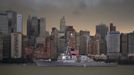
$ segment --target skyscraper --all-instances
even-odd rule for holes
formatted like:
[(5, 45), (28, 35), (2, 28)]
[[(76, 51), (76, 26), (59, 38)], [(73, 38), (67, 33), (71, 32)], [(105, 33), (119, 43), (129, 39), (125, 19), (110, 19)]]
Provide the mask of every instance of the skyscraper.
[(18, 32), (19, 33), (11, 33), (11, 58), (16, 59), (18, 58), (22, 58), (22, 34)]
[(104, 24), (99, 24), (101, 25), (96, 25), (96, 34), (100, 34), (102, 39), (105, 39), (106, 36), (108, 31), (108, 27)]
[(65, 32), (66, 29), (65, 28), (66, 24), (65, 17), (63, 16), (60, 21), (60, 30), (61, 32)]
[(9, 61), (8, 60), (10, 59), (11, 55), (11, 39), (9, 38), (11, 38), (10, 34), (14, 32), (16, 32), (17, 29), (15, 28), (17, 28), (16, 23), (17, 13), (14, 11), (9, 11), (11, 10), (0, 13), (0, 32), (2, 32), (4, 36), (3, 37), (3, 60)]
[(0, 32), (0, 61), (2, 61), (3, 57), (3, 34), (4, 33)]
[[(0, 13), (0, 32), (1, 32), (1, 34), (3, 34), (3, 43), (1, 44), (2, 48), (1, 51), (2, 52), (1, 55), (2, 55), (1, 57), (3, 57), (0, 59), (9, 58), (9, 56), (10, 54), (9, 53), (10, 50), (9, 50), (10, 49), (10, 36), (9, 37), (8, 14), (4, 12), (2, 12)], [(1, 35), (2, 38), (2, 35)], [(1, 39), (2, 40), (2, 39)], [(1, 42), (2, 42), (2, 41)]]
[(129, 59), (133, 59), (134, 61), (134, 32), (130, 32), (132, 33), (128, 33), (128, 56), (131, 58)]
[(75, 35), (76, 33), (73, 27), (74, 26), (68, 26), (65, 33), (66, 41), (67, 47), (68, 45), (69, 50), (73, 49), (74, 51), (76, 48), (76, 36)]
[(43, 18), (43, 17), (39, 19), (40, 21), (40, 26), (39, 24), (40, 28), (39, 29), (40, 31), (39, 34), (40, 32), (39, 36), (44, 37), (45, 37), (46, 33), (45, 35), (46, 31), (46, 18)]
[(66, 48), (66, 38), (65, 38), (66, 24), (65, 17), (63, 16), (60, 20), (60, 30), (58, 32), (58, 52), (57, 50), (58, 55), (64, 52), (65, 52)]
[(89, 54), (92, 55), (99, 55), (100, 53), (100, 48), (99, 50), (100, 46), (100, 42), (99, 44), (100, 40), (95, 36), (90, 36), (89, 49)]
[(76, 32), (76, 50), (80, 50), (80, 33), (78, 32)]
[(59, 32), (58, 35), (58, 55), (66, 51), (66, 42), (65, 33)]
[(50, 48), (53, 48), (53, 42), (52, 44), (53, 37), (49, 36), (47, 38), (46, 36), (46, 40), (45, 43), (46, 41), (45, 48), (45, 58), (47, 59), (51, 59), (51, 58), (52, 54), (51, 56), (52, 52), (53, 49)]
[(113, 23), (110, 23), (110, 31), (116, 31), (116, 26), (113, 25)]
[(101, 25), (97, 25), (96, 28), (96, 34), (99, 34), (101, 36), (100, 39), (100, 54), (106, 54), (107, 47), (106, 46), (106, 36), (108, 31), (108, 27), (104, 24), (99, 24)]
[(0, 13), (0, 32), (1, 32), (6, 35), (9, 33), (8, 26), (8, 17), (7, 13), (3, 12), (4, 13)]
[(66, 30), (65, 34), (66, 42), (65, 41), (66, 45), (66, 53), (72, 56), (71, 58), (73, 58), (74, 56), (74, 58), (79, 55), (79, 50), (76, 49), (76, 32), (74, 28), (72, 27), (74, 26), (66, 26)]
[(52, 59), (57, 59), (58, 55), (58, 30), (54, 27), (53, 26), (51, 34), (52, 40), (51, 39), (52, 45), (51, 43), (52, 48), (51, 46), (52, 51), (51, 54)]
[(80, 50), (79, 51), (81, 55), (87, 55), (89, 51), (89, 47), (88, 49), (89, 45), (90, 37), (90, 32), (88, 31), (80, 31), (80, 44), (79, 48)]
[[(0, 29), (3, 33), (4, 34), (9, 34), (13, 32), (16, 32), (17, 30), (17, 23), (18, 19), (17, 21), (18, 16), (19, 16), (20, 19), (20, 15), (18, 15), (17, 17), (17, 12), (9, 10), (10, 11), (1, 12), (0, 14), (0, 18), (1, 26), (0, 24), (1, 28), (0, 26), (1, 29)], [(21, 14), (21, 16), (22, 16), (22, 15)]]
[(40, 21), (37, 17), (33, 17), (29, 16), (27, 20), (27, 33), (29, 44), (34, 47), (36, 46), (36, 38), (39, 36), (40, 32)]
[(36, 44), (41, 44), (45, 45), (45, 39), (48, 35), (46, 29), (46, 19), (44, 18), (39, 18), (39, 26), (38, 31), (39, 29), (39, 35), (36, 39)]
[(38, 17), (34, 16), (31, 18), (31, 27), (32, 35), (36, 37), (39, 36), (39, 33), (40, 29), (39, 31), (40, 27), (40, 26), (39, 22), (40, 24)]
[(17, 32), (21, 32), (22, 34), (22, 27), (23, 29), (22, 24), (22, 15), (21, 14), (17, 14)]
[(9, 10), (4, 13), (7, 13), (8, 17), (8, 29), (9, 33), (12, 33), (17, 31), (17, 12), (10, 10)]
[(32, 34), (31, 31), (31, 16), (29, 15), (27, 19), (27, 33), (28, 39), (30, 39)]
[(113, 60), (117, 60), (120, 54), (120, 34), (121, 33), (117, 32), (111, 31), (113, 32), (108, 32), (107, 37), (106, 35), (107, 47), (107, 55), (109, 58), (109, 59)]
[(120, 46), (121, 58), (122, 60), (126, 60), (128, 56), (128, 34), (122, 33), (121, 32), (120, 39)]

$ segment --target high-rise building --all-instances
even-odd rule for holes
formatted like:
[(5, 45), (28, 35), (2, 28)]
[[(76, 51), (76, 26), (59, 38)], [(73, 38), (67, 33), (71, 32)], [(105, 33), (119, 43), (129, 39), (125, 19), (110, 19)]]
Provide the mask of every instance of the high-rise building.
[(79, 50), (77, 50), (76, 45), (77, 41), (76, 43), (77, 39), (76, 41), (76, 32), (74, 28), (72, 27), (74, 26), (66, 26), (66, 30), (65, 34), (66, 42), (65, 41), (66, 45), (66, 52), (64, 53), (68, 54), (72, 56), (72, 58), (78, 56), (79, 54)]
[(121, 32), (120, 39), (120, 46), (121, 58), (122, 60), (126, 60), (128, 56), (128, 34), (122, 33)]
[(8, 16), (8, 20), (9, 32), (11, 33), (16, 32), (20, 32), (21, 31), (22, 33), (22, 14), (19, 14), (15, 11), (10, 10), (5, 12), (5, 14), (6, 12)]
[(80, 33), (76, 32), (76, 50), (78, 50), (79, 52), (80, 48)]
[(58, 55), (66, 51), (66, 42), (65, 33), (59, 32), (58, 35)]
[(40, 27), (40, 23), (39, 25), (40, 21), (38, 18), (39, 17), (34, 17), (34, 15), (31, 19), (31, 27), (32, 35), (36, 37), (40, 35), (39, 34), (40, 30), (39, 31)]
[(30, 61), (31, 62), (33, 58), (33, 56), (34, 48), (32, 46), (28, 45), (28, 46), (24, 48), (23, 53), (23, 57), (26, 61)]
[(32, 34), (31, 31), (31, 16), (29, 14), (27, 21), (27, 33), (28, 39), (30, 39)]
[(52, 51), (51, 54), (52, 59), (57, 59), (58, 55), (58, 30), (56, 28), (52, 28), (51, 37), (52, 37), (51, 42), (52, 43), (51, 46)]
[(66, 21), (64, 15), (60, 20), (60, 30), (58, 32), (58, 49), (57, 53), (58, 55), (66, 51), (66, 45), (67, 47), (65, 35), (66, 27)]
[(65, 17), (63, 16), (60, 21), (60, 30), (61, 32), (65, 32), (66, 29), (65, 28), (66, 24)]
[(33, 54), (33, 58), (36, 59), (45, 59), (45, 48), (44, 44), (37, 44), (37, 45), (32, 54)]
[(4, 12), (2, 13), (0, 13), (0, 31), (2, 35), (3, 33), (3, 43), (0, 45), (3, 46), (2, 51), (1, 50), (3, 57), (2, 55), (2, 59), (7, 58), (9, 58), (9, 53), (10, 49), (9, 51), (10, 47), (10, 39), (9, 32), (8, 19), (8, 14)]
[[(0, 25), (2, 26), (0, 30), (4, 33), (2, 34), (7, 34), (8, 33), (9, 34), (15, 32), (22, 32), (22, 15), (21, 14), (17, 14), (17, 12), (10, 10), (8, 11), (7, 11), (0, 13), (1, 17), (1, 19), (0, 19), (2, 24)], [(7, 25), (2, 25), (4, 24), (9, 24)]]
[(113, 25), (113, 23), (110, 23), (110, 31), (116, 31), (116, 26)]
[(118, 58), (120, 54), (120, 34), (121, 33), (117, 32), (111, 31), (113, 32), (108, 32), (107, 37), (106, 35), (107, 47), (107, 54), (108, 58), (114, 60), (118, 59)]
[(134, 32), (130, 32), (132, 33), (128, 33), (128, 56), (131, 58), (129, 59), (133, 59), (134, 61)]
[(44, 55), (45, 53), (45, 59), (51, 59), (51, 50), (53, 49), (50, 49), (54, 46), (52, 46), (53, 42), (52, 44), (51, 39), (54, 39), (50, 36), (48, 36), (47, 38), (46, 36), (46, 41), (44, 42), (46, 42), (45, 46), (45, 50)]
[(100, 34), (101, 36), (101, 38), (105, 39), (108, 31), (108, 27), (104, 24), (99, 24), (101, 25), (97, 25), (96, 28), (96, 34)]
[(22, 34), (22, 27), (23, 29), (22, 24), (22, 15), (21, 14), (17, 14), (17, 32), (21, 32)]
[(11, 10), (4, 12), (7, 13), (8, 17), (8, 28), (9, 34), (17, 31), (17, 12)]
[(38, 19), (40, 20), (40, 23), (39, 27), (40, 25), (39, 31), (40, 29), (39, 36), (44, 37), (45, 37), (46, 33), (45, 35), (46, 31), (46, 20), (47, 19), (43, 18)]
[(73, 27), (74, 26), (68, 26), (68, 28), (66, 30), (65, 34), (67, 47), (69, 51), (70, 50), (72, 49), (75, 50), (76, 48), (76, 34), (75, 36), (76, 33)]
[(11, 57), (11, 36), (9, 35), (4, 35), (3, 38), (3, 61), (7, 62), (7, 60), (8, 62)]
[(11, 33), (11, 58), (15, 59), (20, 58), (22, 58), (22, 34), (20, 33)]
[(2, 61), (3, 57), (3, 35), (1, 31), (0, 33), (0, 61)]
[(23, 35), (22, 40), (22, 56), (24, 59), (24, 52), (26, 47), (28, 47), (28, 37), (25, 35)]
[[(20, 22), (17, 15), (17, 12), (10, 10), (9, 11), (1, 12), (0, 15), (0, 32), (2, 32), (4, 36), (3, 37), (3, 60), (9, 61), (7, 60), (11, 58), (11, 35), (9, 34), (16, 32), (17, 32), (18, 28), (18, 23)], [(21, 26), (20, 28), (22, 28)]]
[(7, 13), (0, 13), (0, 32), (1, 32), (6, 35), (9, 33), (8, 26), (8, 17)]
[(99, 34), (101, 36), (100, 39), (101, 40), (100, 43), (100, 54), (106, 54), (107, 47), (106, 46), (106, 36), (108, 31), (108, 27), (104, 24), (99, 24), (101, 25), (97, 25), (96, 28), (96, 34)]
[(88, 31), (80, 31), (80, 44), (79, 48), (80, 50), (79, 51), (81, 55), (87, 55), (89, 51), (89, 46), (90, 36), (90, 32)]
[(89, 49), (89, 55), (99, 55), (100, 53), (100, 48), (99, 50), (100, 45), (99, 40), (96, 36), (90, 36)]
[(45, 18), (40, 18), (39, 21), (39, 35), (36, 39), (36, 44), (41, 44), (45, 45), (45, 39), (48, 35), (46, 29), (46, 22)]
[(40, 20), (36, 17), (31, 17), (29, 16), (27, 20), (27, 34), (29, 42), (30, 45), (34, 47), (36, 46), (36, 38), (39, 36), (40, 32)]

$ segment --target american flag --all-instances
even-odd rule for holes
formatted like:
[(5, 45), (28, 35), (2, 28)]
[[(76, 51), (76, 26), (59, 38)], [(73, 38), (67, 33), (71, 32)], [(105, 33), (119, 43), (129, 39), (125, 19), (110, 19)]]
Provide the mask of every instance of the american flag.
[(71, 53), (69, 54), (74, 55), (79, 55), (79, 50), (74, 50), (69, 52)]

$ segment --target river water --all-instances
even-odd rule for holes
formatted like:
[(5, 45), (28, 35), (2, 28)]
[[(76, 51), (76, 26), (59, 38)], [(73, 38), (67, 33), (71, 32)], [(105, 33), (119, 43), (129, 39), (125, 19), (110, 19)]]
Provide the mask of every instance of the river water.
[(134, 75), (134, 65), (119, 65), (115, 67), (39, 67), (33, 64), (0, 64), (0, 75)]

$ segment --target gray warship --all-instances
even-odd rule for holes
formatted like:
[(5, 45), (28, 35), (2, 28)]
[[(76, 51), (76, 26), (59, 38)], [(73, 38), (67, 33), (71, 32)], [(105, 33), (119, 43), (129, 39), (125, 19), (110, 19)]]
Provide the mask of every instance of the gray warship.
[(79, 57), (75, 56), (71, 56), (64, 53), (63, 53), (58, 57), (57, 61), (51, 61), (51, 59), (47, 60), (36, 60), (34, 61), (37, 66), (45, 66), (43, 67), (47, 66), (45, 67), (53, 66), (51, 67), (65, 66), (70, 66), (74, 67), (72, 66), (79, 67), (93, 67), (91, 66), (98, 67), (108, 67), (112, 66), (110, 67), (117, 66), (117, 63), (111, 63), (99, 62), (95, 61), (92, 59), (84, 55), (80, 55)]

